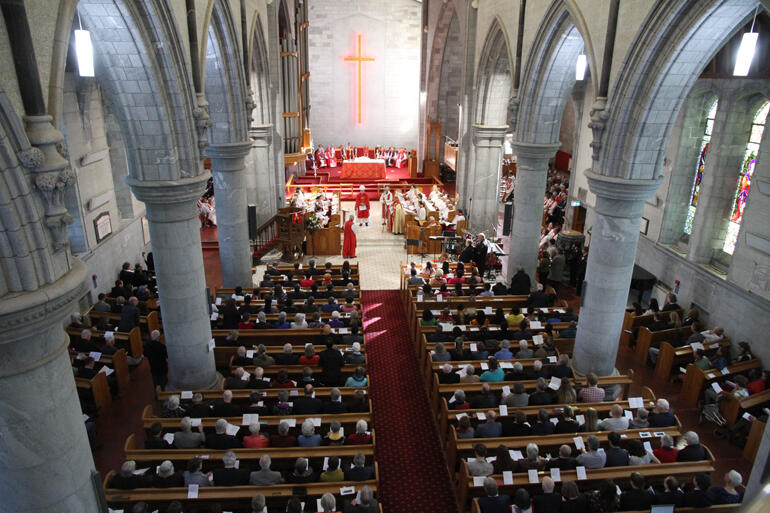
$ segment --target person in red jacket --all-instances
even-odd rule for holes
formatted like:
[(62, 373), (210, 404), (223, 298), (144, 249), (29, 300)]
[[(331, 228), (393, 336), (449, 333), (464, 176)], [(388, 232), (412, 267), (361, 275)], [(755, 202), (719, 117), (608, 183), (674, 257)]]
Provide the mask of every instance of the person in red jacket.
[(365, 186), (361, 184), (359, 191), (360, 191), (355, 200), (355, 211), (359, 222), (359, 226), (366, 224), (368, 227), (370, 206), (368, 196), (365, 191)]
[(366, 420), (359, 420), (356, 424), (356, 432), (352, 434), (347, 437), (347, 444), (352, 445), (367, 445), (372, 443), (372, 435), (366, 431), (368, 427)]

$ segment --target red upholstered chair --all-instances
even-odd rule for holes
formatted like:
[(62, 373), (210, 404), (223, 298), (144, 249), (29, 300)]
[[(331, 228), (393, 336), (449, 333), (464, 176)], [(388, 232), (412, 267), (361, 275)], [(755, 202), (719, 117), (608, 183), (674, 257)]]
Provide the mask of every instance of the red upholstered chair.
[(356, 147), (356, 157), (360, 157), (366, 155), (366, 148), (364, 147)]
[(341, 164), (342, 158), (342, 154), (341, 149), (337, 148), (336, 150), (335, 148), (335, 158), (338, 160), (338, 166), (340, 162)]
[(367, 148), (367, 154), (368, 158), (373, 159), (375, 158), (375, 149), (373, 148)]

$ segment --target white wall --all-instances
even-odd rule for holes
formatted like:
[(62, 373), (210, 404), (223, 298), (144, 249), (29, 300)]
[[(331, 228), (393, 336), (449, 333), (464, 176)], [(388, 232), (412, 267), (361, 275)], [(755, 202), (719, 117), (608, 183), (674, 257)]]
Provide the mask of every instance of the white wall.
[[(387, 2), (359, 0), (323, 0), (309, 3), (309, 18), (310, 100), (311, 104), (310, 127), (315, 145), (343, 144), (347, 142), (364, 145), (388, 145), (416, 147), (418, 116), (421, 5), (413, 0), (392, 0)], [(356, 64), (342, 60), (357, 53), (356, 37), (359, 33), (363, 35), (362, 53), (376, 61), (363, 64), (364, 92), (363, 124), (357, 125), (357, 83)]]

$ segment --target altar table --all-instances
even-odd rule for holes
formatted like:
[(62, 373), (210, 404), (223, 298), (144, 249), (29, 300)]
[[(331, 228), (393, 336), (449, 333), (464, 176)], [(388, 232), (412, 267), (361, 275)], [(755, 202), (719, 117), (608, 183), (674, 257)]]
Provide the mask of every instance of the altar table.
[(386, 168), (384, 160), (366, 160), (362, 161), (345, 161), (342, 166), (341, 175), (342, 179), (348, 178), (377, 180), (386, 178)]

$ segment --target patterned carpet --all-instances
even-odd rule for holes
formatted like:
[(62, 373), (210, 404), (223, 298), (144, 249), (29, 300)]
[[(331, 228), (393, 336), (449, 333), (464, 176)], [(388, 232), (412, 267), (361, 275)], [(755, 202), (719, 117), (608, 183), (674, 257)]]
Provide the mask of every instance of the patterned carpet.
[(380, 472), (380, 495), (385, 512), (392, 513), (429, 511), (452, 513), (456, 512), (456, 504), (442, 448), (440, 447), (435, 424), (408, 334), (404, 311), (398, 290), (362, 291), (367, 342), (368, 370), (371, 380), (371, 396), (373, 404), (373, 421), (376, 431), (376, 458)]

